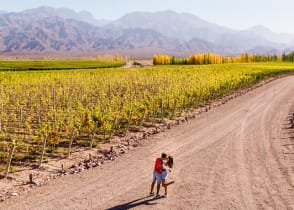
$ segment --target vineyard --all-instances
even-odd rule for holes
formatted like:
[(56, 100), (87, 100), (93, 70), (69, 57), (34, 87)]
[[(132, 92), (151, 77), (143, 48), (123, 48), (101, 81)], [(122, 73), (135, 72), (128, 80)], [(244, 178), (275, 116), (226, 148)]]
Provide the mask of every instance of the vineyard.
[(115, 56), (113, 57), (104, 57), (93, 59), (88, 59), (66, 60), (14, 60), (10, 60), (0, 61), (0, 71), (25, 71), (30, 70), (28, 71), (37, 70), (53, 70), (76, 69), (92, 69), (97, 68), (118, 67), (124, 65), (124, 60), (119, 56)]
[(22, 165), (34, 163), (40, 163), (51, 158), (67, 157), (77, 148), (93, 148), (117, 135), (123, 136), (129, 131), (137, 130), (142, 126), (153, 126), (158, 122), (163, 122), (226, 95), (236, 90), (247, 87), (265, 78), (285, 73), (294, 72), (294, 65), (290, 63), (250, 63), (246, 64), (199, 65), (181, 66), (157, 66), (148, 68), (136, 69), (108, 68), (69, 71), (71, 70), (53, 71), (6, 71), (0, 72), (0, 173), (4, 171), (8, 159), (12, 159), (12, 168)]

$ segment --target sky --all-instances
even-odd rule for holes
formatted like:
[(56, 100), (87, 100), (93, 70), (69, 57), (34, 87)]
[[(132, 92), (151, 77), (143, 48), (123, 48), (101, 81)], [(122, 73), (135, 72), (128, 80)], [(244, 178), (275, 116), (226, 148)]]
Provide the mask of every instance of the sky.
[(41, 6), (49, 6), (59, 8), (63, 7), (72, 9), (76, 11), (88, 11), (98, 19), (106, 19), (115, 20), (130, 12), (137, 11), (144, 11), (153, 12), (165, 10), (172, 10), (180, 13), (184, 12), (193, 14), (207, 21), (220, 25), (229, 27), (235, 29), (244, 29), (258, 25), (262, 25), (276, 32), (285, 32), (294, 33), (294, 24), (291, 23), (294, 21), (294, 0), (143, 0), (145, 1), (139, 0), (0, 0), (0, 10), (10, 11), (15, 11), (16, 12)]

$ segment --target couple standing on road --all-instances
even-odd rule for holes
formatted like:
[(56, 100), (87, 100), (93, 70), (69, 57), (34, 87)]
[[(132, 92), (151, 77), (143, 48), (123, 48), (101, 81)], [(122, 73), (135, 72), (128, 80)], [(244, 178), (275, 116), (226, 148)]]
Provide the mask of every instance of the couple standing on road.
[(167, 185), (168, 187), (171, 183), (172, 184), (176, 182), (174, 180), (167, 183), (166, 181), (167, 175), (168, 177), (168, 172), (171, 172), (171, 170), (173, 167), (173, 157), (171, 156), (167, 156), (167, 154), (166, 153), (162, 153), (161, 158), (158, 158), (156, 159), (153, 173), (153, 180), (151, 186), (150, 196), (152, 196), (154, 195), (153, 191), (155, 183), (156, 182), (157, 182), (157, 186), (156, 197), (160, 197), (159, 192), (161, 183), (165, 190), (165, 193), (163, 197), (167, 197)]

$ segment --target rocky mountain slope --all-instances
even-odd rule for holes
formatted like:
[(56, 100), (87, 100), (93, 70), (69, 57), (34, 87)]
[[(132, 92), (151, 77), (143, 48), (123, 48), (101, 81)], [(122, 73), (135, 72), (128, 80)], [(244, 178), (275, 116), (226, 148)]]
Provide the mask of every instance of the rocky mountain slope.
[(207, 51), (226, 54), (235, 54), (244, 52), (263, 53), (281, 52), (287, 48), (289, 50), (294, 42), (294, 36), (290, 34), (277, 34), (261, 26), (253, 27), (247, 30), (239, 31), (207, 22), (196, 16), (184, 13), (180, 14), (172, 11), (165, 11), (153, 13), (147, 12), (134, 12), (126, 15), (119, 19), (114, 21), (100, 20), (95, 19), (94, 16), (87, 12), (76, 12), (72, 10), (64, 8), (59, 9), (48, 7), (41, 7), (16, 13), (0, 12), (0, 56), (13, 55), (73, 55), (84, 56), (101, 54), (106, 53), (118, 53), (142, 57), (149, 57), (156, 53), (166, 53), (177, 56), (184, 56), (194, 53), (205, 52)]

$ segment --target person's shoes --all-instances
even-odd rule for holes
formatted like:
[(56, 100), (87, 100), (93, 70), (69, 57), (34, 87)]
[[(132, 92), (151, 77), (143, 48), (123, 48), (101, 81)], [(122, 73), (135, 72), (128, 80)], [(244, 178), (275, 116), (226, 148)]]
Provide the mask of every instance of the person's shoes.
[(166, 194), (161, 197), (166, 198), (169, 196)]
[(149, 195), (151, 196), (154, 196), (154, 193), (152, 192), (151, 191)]
[(161, 196), (162, 195), (158, 194), (154, 197), (157, 198), (161, 198)]

